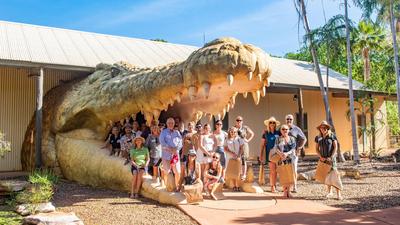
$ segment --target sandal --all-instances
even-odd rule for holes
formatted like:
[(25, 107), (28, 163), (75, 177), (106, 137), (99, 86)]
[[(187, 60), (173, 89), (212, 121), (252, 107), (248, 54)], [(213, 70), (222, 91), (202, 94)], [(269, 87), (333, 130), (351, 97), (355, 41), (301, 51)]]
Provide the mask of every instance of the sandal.
[(136, 198), (136, 194), (131, 194), (130, 197), (131, 199), (135, 199)]
[(245, 181), (246, 179), (246, 175), (242, 175), (241, 178), (242, 181)]

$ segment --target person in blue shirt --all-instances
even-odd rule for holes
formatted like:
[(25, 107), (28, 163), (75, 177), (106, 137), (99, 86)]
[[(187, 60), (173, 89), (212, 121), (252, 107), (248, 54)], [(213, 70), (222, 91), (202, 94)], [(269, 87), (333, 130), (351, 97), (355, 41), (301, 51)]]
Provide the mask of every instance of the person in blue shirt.
[(180, 171), (179, 154), (178, 150), (182, 148), (182, 137), (178, 130), (174, 129), (175, 124), (175, 120), (172, 118), (168, 118), (166, 124), (167, 128), (163, 129), (160, 135), (160, 141), (162, 152), (162, 167), (163, 171), (162, 176), (165, 184), (167, 181), (167, 176), (172, 170), (175, 176), (175, 184), (177, 188), (176, 191), (179, 191)]
[(276, 117), (271, 117), (263, 122), (265, 124), (267, 128), (264, 132), (262, 136), (261, 143), (260, 159), (261, 163), (270, 165), (269, 166), (270, 172), (269, 176), (271, 189), (271, 192), (276, 192), (276, 182), (277, 178), (276, 163), (270, 161), (269, 158), (270, 153), (273, 148), (274, 148), (276, 139), (280, 136), (280, 131), (279, 133), (278, 127), (281, 123), (274, 118)]

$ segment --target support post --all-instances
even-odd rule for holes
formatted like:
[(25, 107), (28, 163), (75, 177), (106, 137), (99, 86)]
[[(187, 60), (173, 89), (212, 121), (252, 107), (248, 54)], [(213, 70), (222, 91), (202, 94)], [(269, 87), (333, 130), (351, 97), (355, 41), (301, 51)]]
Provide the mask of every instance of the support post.
[(302, 90), (300, 87), (297, 91), (298, 103), (298, 107), (299, 119), (298, 124), (301, 129), (304, 130), (304, 112), (303, 99), (303, 95)]
[(374, 103), (374, 99), (372, 95), (373, 94), (369, 94), (370, 106), (370, 119), (371, 127), (372, 145), (372, 149), (376, 150), (376, 137), (375, 120), (375, 111), (374, 107), (375, 107)]
[(42, 117), (43, 95), (43, 81), (44, 71), (42, 67), (39, 69), (39, 73), (36, 78), (36, 101), (35, 122), (35, 167), (39, 169), (42, 165), (42, 153), (41, 149), (42, 145)]

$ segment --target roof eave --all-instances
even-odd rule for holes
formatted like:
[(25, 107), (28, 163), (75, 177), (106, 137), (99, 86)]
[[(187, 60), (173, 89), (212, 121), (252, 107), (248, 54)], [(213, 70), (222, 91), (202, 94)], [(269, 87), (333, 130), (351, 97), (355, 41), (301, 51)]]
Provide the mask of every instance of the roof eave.
[(93, 67), (79, 66), (71, 65), (53, 64), (45, 63), (33, 62), (14, 60), (10, 60), (0, 59), (0, 66), (15, 67), (38, 68), (42, 67), (43, 68), (72, 71), (81, 72), (94, 72), (95, 68)]

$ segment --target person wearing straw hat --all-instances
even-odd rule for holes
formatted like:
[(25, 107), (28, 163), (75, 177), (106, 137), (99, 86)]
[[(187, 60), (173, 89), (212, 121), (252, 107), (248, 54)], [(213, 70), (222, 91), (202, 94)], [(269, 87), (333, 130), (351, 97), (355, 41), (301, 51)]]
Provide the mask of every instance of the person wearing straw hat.
[(336, 157), (337, 149), (338, 144), (336, 136), (330, 131), (331, 127), (326, 121), (322, 121), (320, 125), (316, 127), (320, 134), (315, 137), (316, 147), (316, 152), (319, 157), (321, 161), (327, 162), (333, 166), (330, 173), (332, 176), (332, 183), (336, 185), (327, 184), (328, 193), (325, 197), (329, 198), (333, 196), (332, 190), (332, 186), (334, 186), (337, 192), (337, 199), (342, 200), (343, 198), (341, 194), (342, 184), (339, 173), (337, 171)]
[(131, 161), (131, 171), (133, 176), (132, 179), (131, 194), (131, 198), (137, 198), (142, 184), (143, 179), (143, 175), (145, 172), (150, 160), (148, 148), (144, 147), (145, 140), (144, 138), (139, 136), (140, 137), (135, 137), (133, 140), (133, 148), (132, 146), (129, 153)]
[(280, 133), (278, 129), (280, 122), (276, 120), (275, 116), (270, 118), (264, 121), (264, 123), (267, 128), (263, 134), (262, 136), (261, 143), (260, 160), (262, 164), (268, 164), (269, 166), (270, 172), (269, 176), (271, 189), (271, 192), (276, 192), (276, 177), (277, 179), (276, 163), (270, 161), (269, 159), (270, 151), (274, 148), (276, 139), (280, 136)]

